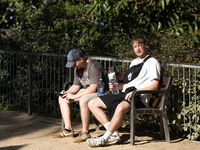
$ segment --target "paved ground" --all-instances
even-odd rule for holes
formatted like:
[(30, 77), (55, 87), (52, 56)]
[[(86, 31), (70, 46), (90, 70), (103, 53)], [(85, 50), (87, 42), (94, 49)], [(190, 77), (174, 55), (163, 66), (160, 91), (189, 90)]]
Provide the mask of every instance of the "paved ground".
[[(0, 110), (0, 150), (60, 150), (83, 149), (106, 149), (110, 150), (114, 149), (123, 150), (127, 150), (131, 149), (138, 150), (194, 150), (200, 150), (200, 141), (190, 141), (186, 139), (177, 138), (171, 137), (171, 143), (167, 143), (163, 140), (159, 140), (159, 135), (153, 135), (149, 133), (145, 132), (137, 133), (136, 131), (136, 145), (130, 147), (129, 133), (120, 133), (120, 135), (122, 142), (116, 145), (109, 146), (105, 147), (92, 148), (88, 146), (86, 142), (80, 143), (74, 143), (72, 138), (64, 139), (54, 139), (50, 136), (57, 132), (61, 129), (61, 123), (60, 119), (55, 119), (38, 116), (30, 116), (26, 113), (15, 111)], [(90, 130), (93, 137), (103, 134), (105, 130), (95, 131), (94, 126), (90, 124)], [(73, 123), (74, 129), (76, 133), (81, 130), (81, 123)]]

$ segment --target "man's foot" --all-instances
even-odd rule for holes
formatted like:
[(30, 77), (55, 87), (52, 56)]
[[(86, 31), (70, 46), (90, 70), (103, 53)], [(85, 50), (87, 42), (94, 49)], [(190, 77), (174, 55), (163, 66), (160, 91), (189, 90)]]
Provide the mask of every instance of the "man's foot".
[(91, 135), (86, 133), (82, 131), (82, 132), (79, 133), (78, 138), (77, 136), (74, 140), (74, 142), (81, 142), (85, 141), (90, 138), (91, 138)]
[(104, 145), (106, 144), (104, 138), (100, 137), (95, 137), (97, 138), (91, 138), (86, 140), (87, 144), (91, 147), (105, 146)]
[(118, 133), (115, 135), (111, 135), (106, 143), (105, 140), (103, 137), (99, 137), (87, 139), (87, 141), (86, 141), (89, 146), (92, 147), (97, 147), (107, 145), (112, 145), (116, 144), (116, 143), (121, 141), (119, 134)]
[(65, 129), (61, 129), (60, 132), (52, 135), (53, 138), (73, 138), (74, 136), (74, 131), (73, 130), (70, 132), (66, 131)]
[(106, 145), (111, 145), (116, 144), (116, 143), (121, 141), (119, 134), (118, 133), (115, 135), (111, 134), (113, 135), (111, 135), (106, 143)]

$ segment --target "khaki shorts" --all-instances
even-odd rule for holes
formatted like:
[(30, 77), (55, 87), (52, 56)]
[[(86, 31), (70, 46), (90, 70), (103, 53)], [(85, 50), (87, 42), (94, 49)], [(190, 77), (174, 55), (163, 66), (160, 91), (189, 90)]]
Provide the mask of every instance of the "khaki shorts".
[[(89, 100), (93, 99), (93, 98), (97, 97), (97, 93), (91, 93), (89, 94), (83, 95), (83, 97), (85, 97)], [(67, 100), (68, 103), (72, 103), (77, 102), (81, 99), (79, 98), (75, 99), (73, 99)], [(78, 93), (84, 90), (86, 89), (80, 89), (78, 92)]]

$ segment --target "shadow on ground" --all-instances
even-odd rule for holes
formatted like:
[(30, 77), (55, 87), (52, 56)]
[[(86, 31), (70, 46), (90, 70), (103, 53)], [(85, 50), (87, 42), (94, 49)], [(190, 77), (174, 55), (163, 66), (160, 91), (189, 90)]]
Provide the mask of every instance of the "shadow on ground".
[[(61, 119), (49, 118), (38, 116), (28, 116), (28, 113), (20, 112), (16, 111), (0, 110), (0, 141), (9, 139), (10, 138), (14, 137), (28, 134), (33, 133), (34, 135), (34, 132), (44, 129), (46, 129), (51, 126), (55, 126), (55, 128), (61, 129)], [(75, 123), (74, 125), (75, 127), (79, 125), (81, 123), (77, 124)], [(54, 132), (56, 131), (52, 131), (52, 133)]]

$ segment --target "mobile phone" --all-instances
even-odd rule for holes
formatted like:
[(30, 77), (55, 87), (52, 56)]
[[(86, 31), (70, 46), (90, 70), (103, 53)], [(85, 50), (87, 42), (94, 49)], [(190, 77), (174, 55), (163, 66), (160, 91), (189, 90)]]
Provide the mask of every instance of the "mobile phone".
[(60, 95), (65, 95), (61, 93), (59, 93), (61, 92), (54, 91), (54, 93)]

